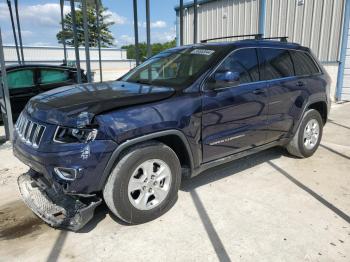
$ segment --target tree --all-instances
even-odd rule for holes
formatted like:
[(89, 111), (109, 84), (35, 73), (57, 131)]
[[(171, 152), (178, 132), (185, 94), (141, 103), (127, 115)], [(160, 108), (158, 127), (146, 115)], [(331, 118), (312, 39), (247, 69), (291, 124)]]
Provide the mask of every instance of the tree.
[[(175, 39), (173, 40), (168, 42), (162, 43), (155, 43), (151, 45), (152, 53), (152, 55), (154, 55), (162, 51), (176, 46), (176, 41)], [(122, 46), (122, 48), (127, 50), (127, 58), (130, 59), (136, 59), (135, 45), (131, 44), (133, 45), (130, 45)], [(140, 57), (141, 61), (142, 61), (146, 60), (147, 56), (147, 44), (145, 43), (139, 43), (139, 49)]]
[[(107, 8), (100, 8), (99, 17), (100, 25), (100, 29), (101, 47), (107, 47), (114, 46), (114, 38), (109, 29), (114, 23), (110, 18), (110, 14), (106, 14)], [(98, 36), (96, 24), (96, 11), (94, 7), (87, 5), (87, 16), (89, 36), (89, 47), (98, 47)], [(64, 18), (64, 31), (59, 31), (56, 36), (60, 44), (64, 43), (63, 42), (63, 35), (65, 38), (66, 44), (74, 47), (72, 18), (71, 13), (67, 13)], [(81, 8), (76, 10), (77, 33), (78, 41), (78, 46), (85, 46), (84, 34), (83, 23), (83, 17), (82, 13)]]

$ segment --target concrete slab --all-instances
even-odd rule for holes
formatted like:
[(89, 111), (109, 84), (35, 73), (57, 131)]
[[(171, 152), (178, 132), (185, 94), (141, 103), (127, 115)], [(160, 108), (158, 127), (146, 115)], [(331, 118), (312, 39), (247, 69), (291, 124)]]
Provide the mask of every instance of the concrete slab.
[(283, 149), (277, 148), (260, 153), (205, 172), (194, 179), (183, 181), (178, 201), (169, 212), (157, 220), (138, 226), (126, 226), (110, 214), (105, 206), (99, 207), (95, 218), (79, 233), (55, 230), (45, 225), (26, 208), (20, 199), (16, 185), (16, 177), (27, 168), (14, 158), (11, 153), (11, 145), (7, 143), (0, 146), (0, 260), (5, 261), (133, 261), (238, 261), (350, 261), (350, 103), (333, 106), (329, 122), (325, 127), (322, 145), (313, 157), (306, 159), (291, 158)]

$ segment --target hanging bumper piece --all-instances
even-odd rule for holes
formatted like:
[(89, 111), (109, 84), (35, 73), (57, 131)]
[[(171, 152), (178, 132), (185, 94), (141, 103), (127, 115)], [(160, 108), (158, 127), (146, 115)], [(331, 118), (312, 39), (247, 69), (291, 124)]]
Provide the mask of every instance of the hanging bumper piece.
[(95, 208), (102, 202), (102, 199), (95, 196), (82, 197), (67, 195), (64, 193), (62, 188), (54, 183), (50, 183), (40, 174), (32, 170), (19, 176), (18, 181), (19, 189), (23, 200), (28, 207), (38, 216), (49, 225), (55, 228), (67, 229), (73, 231), (78, 231), (88, 223), (93, 217)]

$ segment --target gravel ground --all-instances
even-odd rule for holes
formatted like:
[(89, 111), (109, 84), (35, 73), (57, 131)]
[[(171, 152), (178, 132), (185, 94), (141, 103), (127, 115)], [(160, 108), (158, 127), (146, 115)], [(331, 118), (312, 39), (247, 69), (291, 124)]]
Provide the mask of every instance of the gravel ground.
[(350, 261), (350, 103), (333, 106), (329, 122), (325, 127), (323, 140), (319, 149), (312, 158), (298, 159), (290, 157), (283, 149), (275, 148), (257, 154), (205, 172), (199, 176), (190, 180), (183, 181), (178, 201), (169, 212), (157, 220), (137, 226), (127, 226), (110, 214), (104, 204), (98, 208), (94, 219), (78, 233), (52, 229), (35, 216), (24, 205), (20, 199), (16, 183), (17, 176), (26, 171), (27, 167), (22, 164), (12, 156), (10, 143), (0, 144), (0, 261), (175, 261), (333, 261)]

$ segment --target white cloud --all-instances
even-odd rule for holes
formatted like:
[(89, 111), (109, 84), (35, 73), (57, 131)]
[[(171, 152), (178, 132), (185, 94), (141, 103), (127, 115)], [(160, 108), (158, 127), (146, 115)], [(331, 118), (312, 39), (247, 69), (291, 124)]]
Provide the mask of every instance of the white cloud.
[[(167, 27), (167, 23), (165, 21), (159, 20), (158, 21), (152, 22), (150, 23), (150, 27), (153, 28), (165, 28)], [(146, 22), (140, 22), (138, 23), (139, 27), (143, 26), (141, 27), (146, 28)]]
[(159, 20), (151, 23), (151, 28), (163, 28), (167, 27), (167, 25), (165, 21)]
[[(19, 14), (20, 20), (22, 24), (28, 24), (40, 26), (50, 27), (55, 26), (59, 26), (60, 18), (60, 4), (47, 3), (49, 4), (25, 5), (21, 5), (19, 8)], [(0, 19), (3, 21), (10, 21), (9, 11), (7, 5), (3, 4), (0, 4)], [(64, 13), (69, 12), (69, 7), (65, 5), (64, 9)]]
[(119, 25), (126, 24), (127, 20), (127, 18), (119, 15), (116, 13), (109, 10), (108, 10), (104, 12), (104, 15), (109, 16), (106, 20), (106, 22), (113, 22), (117, 25)]

